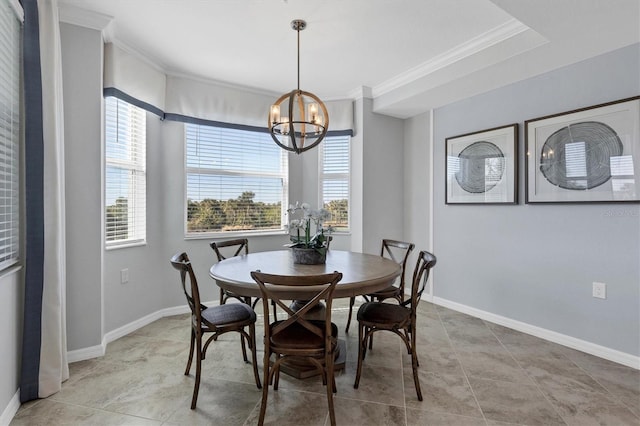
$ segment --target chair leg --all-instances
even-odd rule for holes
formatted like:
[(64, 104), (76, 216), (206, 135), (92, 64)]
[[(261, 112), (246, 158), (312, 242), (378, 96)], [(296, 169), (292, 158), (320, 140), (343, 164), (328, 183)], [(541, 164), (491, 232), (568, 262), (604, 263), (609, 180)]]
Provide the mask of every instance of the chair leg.
[(354, 388), (357, 389), (358, 388), (361, 375), (363, 359), (364, 359), (364, 351), (366, 351), (366, 342), (364, 339), (364, 327), (360, 322), (358, 325), (358, 356), (357, 369), (356, 376), (354, 384)]
[(187, 365), (185, 371), (184, 375), (189, 375), (190, 370), (192, 362), (194, 350), (195, 342), (195, 332), (192, 327), (191, 331), (190, 348)]
[[(280, 363), (278, 363), (274, 368), (273, 386), (274, 390), (278, 390), (279, 385), (280, 369)], [(275, 360), (277, 360), (281, 357), (278, 353)]]
[(196, 408), (197, 401), (199, 389), (201, 374), (201, 363), (202, 359), (201, 346), (202, 343), (201, 338), (201, 334), (197, 334), (196, 337), (197, 350), (196, 353), (196, 374), (192, 399), (191, 406), (192, 410)]
[(414, 322), (410, 329), (411, 339), (411, 345), (412, 367), (415, 387), (416, 387), (417, 396), (419, 401), (423, 401), (419, 379), (418, 370), (418, 366), (419, 366), (417, 353), (416, 342), (415, 324)]
[(261, 426), (264, 424), (264, 420), (266, 412), (266, 408), (268, 397), (269, 380), (270, 370), (270, 354), (268, 348), (265, 349), (263, 360), (263, 381), (264, 385), (262, 389), (262, 397), (258, 425)]
[(243, 359), (245, 363), (248, 363), (248, 360), (245, 345), (245, 339), (244, 335), (240, 333), (241, 347), (242, 349)]
[(261, 389), (262, 386), (260, 382), (259, 374), (257, 364), (257, 353), (256, 348), (255, 329), (255, 325), (251, 324), (249, 327), (250, 338), (251, 338), (250, 344), (250, 348), (252, 356), (252, 362), (256, 384), (258, 389)]
[(349, 306), (349, 310), (347, 322), (345, 330), (345, 333), (348, 333), (352, 316), (352, 312), (355, 301), (355, 297), (350, 297)]
[(326, 380), (327, 384), (326, 388), (327, 390), (327, 396), (328, 404), (330, 419), (330, 425), (335, 426), (336, 424), (333, 396), (335, 383), (334, 379), (333, 362), (334, 355), (331, 350), (327, 357), (325, 357), (325, 366), (327, 378)]
[(367, 343), (371, 336), (369, 333), (370, 329), (369, 327), (364, 327), (363, 332), (362, 349), (363, 347), (362, 358), (363, 360), (366, 359), (367, 347)]
[[(275, 302), (275, 301), (272, 300), (273, 313), (274, 317), (274, 321), (278, 321), (277, 316), (277, 306)], [(265, 316), (268, 316), (268, 313), (266, 313)]]
[(334, 373), (332, 379), (333, 393), (336, 394), (337, 392), (337, 387), (335, 379), (335, 366), (334, 369)]
[[(225, 292), (223, 288), (220, 288), (220, 294), (219, 303), (220, 305), (224, 305), (226, 303)], [(215, 341), (217, 341), (217, 336), (216, 336), (212, 339)]]
[[(412, 343), (411, 344), (409, 348), (408, 346), (408, 354), (411, 355), (412, 351), (416, 350), (415, 349), (415, 334), (412, 330), (407, 330), (406, 329), (405, 334), (407, 337), (407, 341)], [(418, 368), (420, 366), (419, 361), (420, 360), (416, 359)], [(416, 357), (417, 359), (417, 355), (416, 353)]]
[(419, 380), (418, 369), (418, 363), (416, 351), (414, 346), (412, 353), (412, 363), (413, 377), (418, 399), (420, 401), (424, 400), (423, 399)]

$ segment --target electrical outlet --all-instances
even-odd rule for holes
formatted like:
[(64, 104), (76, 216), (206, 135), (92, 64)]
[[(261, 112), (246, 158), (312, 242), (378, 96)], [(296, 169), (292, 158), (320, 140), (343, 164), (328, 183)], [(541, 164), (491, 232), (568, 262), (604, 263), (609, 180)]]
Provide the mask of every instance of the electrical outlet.
[(606, 284), (604, 283), (597, 282), (593, 282), (592, 294), (594, 298), (597, 298), (606, 299)]
[(121, 272), (121, 284), (124, 284), (129, 282), (129, 272), (128, 268), (124, 269), (123, 269), (119, 272)]

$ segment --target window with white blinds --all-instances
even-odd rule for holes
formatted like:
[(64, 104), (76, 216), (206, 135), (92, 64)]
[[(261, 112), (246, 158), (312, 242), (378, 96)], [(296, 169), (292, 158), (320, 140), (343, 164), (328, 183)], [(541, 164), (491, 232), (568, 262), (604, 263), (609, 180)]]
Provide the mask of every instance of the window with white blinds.
[(268, 133), (187, 123), (185, 125), (186, 141), (186, 236), (196, 236), (215, 233), (241, 233), (262, 232), (283, 229), (283, 223), (288, 197), (288, 154), (275, 144)]
[(105, 97), (105, 207), (106, 243), (107, 247), (144, 243), (146, 238), (146, 111), (140, 108), (114, 97)]
[(319, 197), (323, 207), (331, 213), (331, 220), (324, 223), (333, 227), (336, 232), (345, 232), (349, 230), (350, 165), (350, 136), (332, 136), (326, 137), (320, 145), (320, 153), (319, 157), (320, 165), (320, 192)]
[(0, 269), (5, 269), (18, 261), (19, 249), (19, 207), (20, 203), (19, 186), (19, 163), (21, 106), (20, 100), (21, 55), (22, 19), (22, 9), (16, 0), (1, 0), (0, 5)]

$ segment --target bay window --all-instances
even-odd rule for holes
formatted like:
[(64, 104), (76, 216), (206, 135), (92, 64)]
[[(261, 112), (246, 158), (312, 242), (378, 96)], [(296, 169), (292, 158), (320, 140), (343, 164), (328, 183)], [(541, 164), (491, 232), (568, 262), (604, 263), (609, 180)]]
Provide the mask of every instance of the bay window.
[(107, 96), (105, 100), (105, 215), (106, 234), (105, 238), (107, 247), (114, 247), (118, 246), (144, 243), (146, 239), (146, 111), (115, 97)]
[(186, 149), (186, 235), (190, 237), (214, 234), (224, 234), (278, 231), (283, 229), (284, 219), (288, 198), (288, 154), (275, 144), (268, 133), (225, 127), (185, 123)]
[(325, 225), (332, 226), (336, 232), (347, 232), (349, 229), (349, 208), (350, 186), (350, 136), (346, 135), (342, 136), (327, 136), (320, 145), (319, 162), (320, 160), (320, 180), (319, 197), (322, 206), (330, 212), (332, 217)]

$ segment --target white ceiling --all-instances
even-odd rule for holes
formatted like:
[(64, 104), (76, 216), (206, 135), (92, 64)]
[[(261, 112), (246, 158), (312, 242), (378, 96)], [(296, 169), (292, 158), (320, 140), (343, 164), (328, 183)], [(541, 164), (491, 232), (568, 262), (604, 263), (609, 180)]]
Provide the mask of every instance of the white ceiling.
[(373, 98), (375, 112), (406, 118), (440, 106), (640, 41), (640, 0), (257, 0), (59, 0), (61, 21), (104, 28), (105, 39), (141, 55), (168, 74), (183, 75), (246, 87), (278, 95), (296, 88), (296, 33), (290, 26), (290, 21), (297, 18), (307, 20), (308, 27), (301, 34), (301, 89), (312, 92), (326, 100), (368, 96)]

